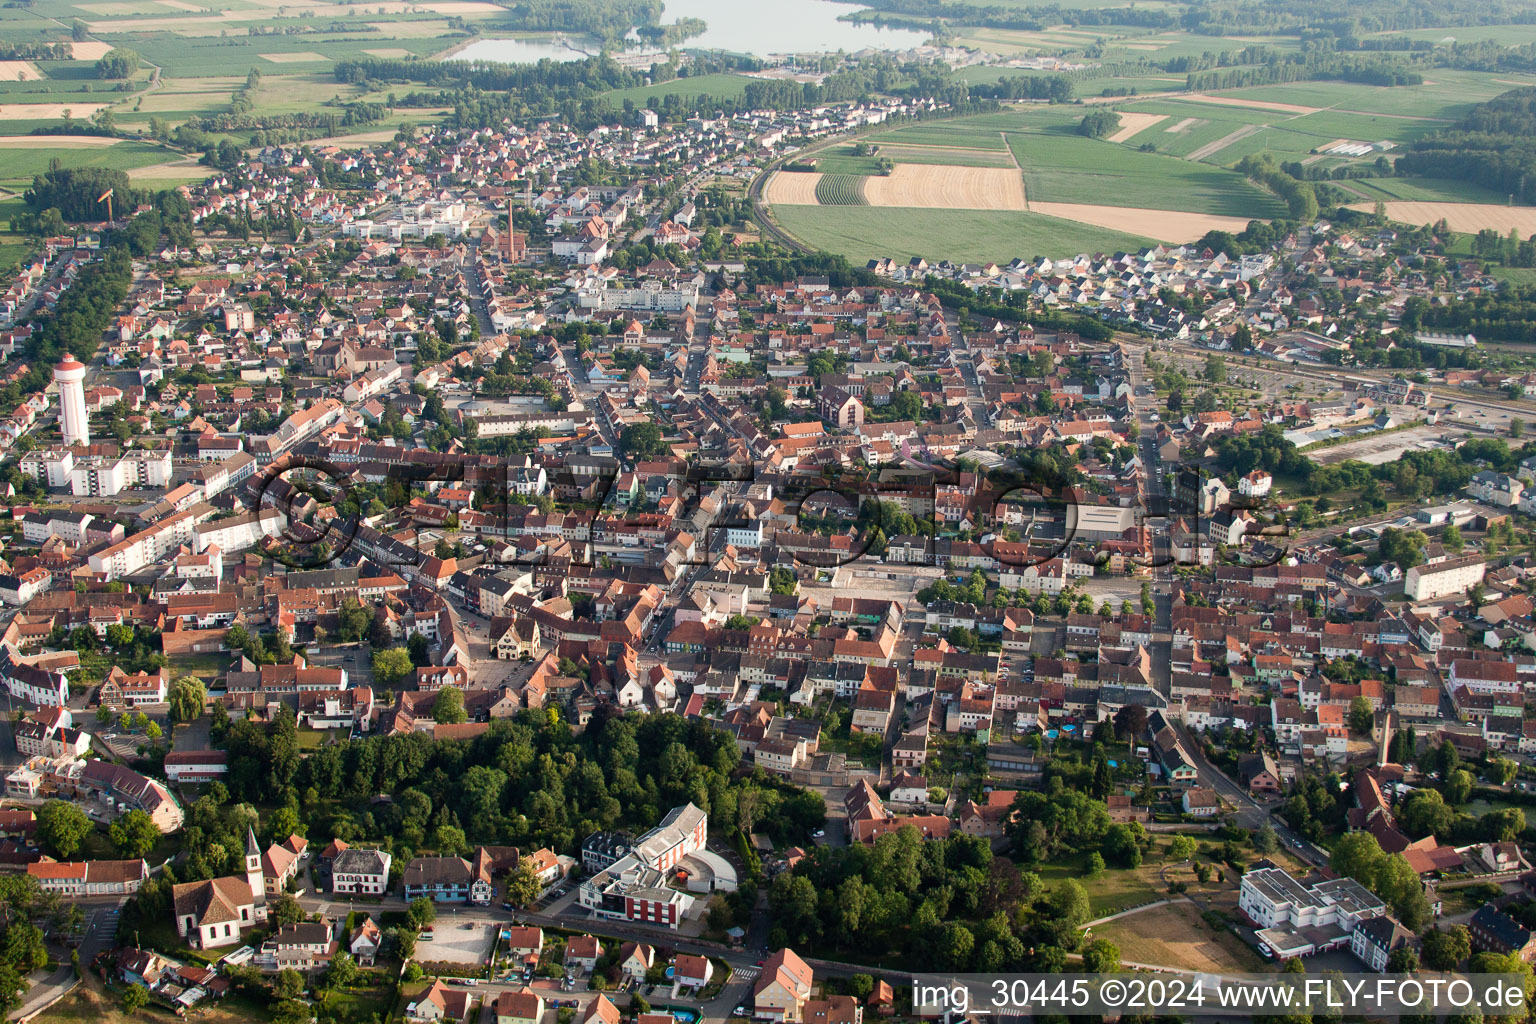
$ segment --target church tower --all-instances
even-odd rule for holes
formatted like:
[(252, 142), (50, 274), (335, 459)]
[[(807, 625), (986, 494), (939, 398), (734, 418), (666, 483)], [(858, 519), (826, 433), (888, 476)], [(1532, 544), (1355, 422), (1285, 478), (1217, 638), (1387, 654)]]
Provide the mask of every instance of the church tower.
[(245, 853), (245, 866), (248, 883), (255, 903), (260, 904), (264, 902), (265, 888), (261, 863), (261, 855), (253, 827), (249, 827)]

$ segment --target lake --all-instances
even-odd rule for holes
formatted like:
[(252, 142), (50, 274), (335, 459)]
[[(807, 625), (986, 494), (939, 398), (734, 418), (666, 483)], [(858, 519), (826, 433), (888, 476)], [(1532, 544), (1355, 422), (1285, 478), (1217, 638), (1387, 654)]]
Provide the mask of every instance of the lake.
[[(663, 20), (668, 25), (682, 18), (700, 18), (708, 24), (705, 33), (682, 42), (681, 48), (722, 50), (759, 56), (783, 53), (854, 51), (869, 48), (900, 50), (925, 44), (929, 40), (926, 32), (839, 21), (839, 16), (861, 9), (856, 5), (820, 0), (725, 0), (667, 0)], [(455, 59), (521, 63), (542, 59), (569, 60), (582, 58), (582, 53), (545, 39), (485, 39), (474, 43), (455, 54)], [(572, 46), (587, 45), (580, 37), (571, 37)]]

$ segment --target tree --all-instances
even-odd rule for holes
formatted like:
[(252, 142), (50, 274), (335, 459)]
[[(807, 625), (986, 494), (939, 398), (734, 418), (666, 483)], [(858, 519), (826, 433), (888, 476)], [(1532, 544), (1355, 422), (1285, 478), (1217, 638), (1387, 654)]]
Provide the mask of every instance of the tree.
[(424, 897), (418, 897), (409, 904), (407, 911), (409, 921), (415, 928), (419, 929), (433, 922), (436, 916), (435, 907), (432, 901)]
[(1470, 772), (1464, 769), (1455, 769), (1445, 778), (1442, 785), (1442, 790), (1447, 802), (1453, 805), (1458, 805), (1466, 803), (1470, 797), (1473, 786), (1473, 780)]
[(1262, 854), (1271, 854), (1277, 851), (1279, 846), (1277, 834), (1267, 821), (1258, 830), (1254, 832), (1252, 841), (1255, 850)]
[(125, 1014), (132, 1015), (147, 1005), (149, 1001), (149, 993), (147, 988), (140, 984), (131, 984), (123, 992), (121, 999), (121, 1006)]
[(1088, 944), (1082, 951), (1082, 960), (1085, 971), (1092, 973), (1114, 973), (1120, 970), (1120, 948), (1108, 939), (1096, 939)]
[(273, 991), (281, 999), (295, 999), (304, 992), (304, 982), (302, 974), (293, 968), (286, 968), (279, 971), (273, 981)]
[(75, 804), (57, 800), (49, 800), (37, 812), (37, 833), (42, 842), (49, 847), (62, 859), (69, 859), (79, 850), (86, 836), (90, 833), (92, 826), (84, 811)]
[(194, 676), (183, 676), (172, 683), (168, 692), (169, 716), (173, 723), (187, 723), (195, 720), (202, 715), (207, 701), (206, 690), (201, 680)]
[(1393, 973), (1410, 974), (1418, 972), (1420, 968), (1420, 960), (1418, 952), (1411, 946), (1403, 945), (1393, 950), (1389, 955), (1387, 967), (1387, 973)]
[(1114, 717), (1115, 731), (1117, 738), (1124, 740), (1133, 739), (1140, 736), (1146, 727), (1148, 717), (1146, 708), (1138, 704), (1127, 704), (1115, 712)]
[(1070, 878), (1064, 881), (1052, 891), (1049, 901), (1051, 915), (1069, 929), (1077, 929), (1091, 918), (1091, 905), (1086, 891), (1080, 883)]
[(1442, 546), (1451, 553), (1459, 553), (1463, 548), (1465, 543), (1459, 527), (1454, 524), (1445, 526), (1441, 539)]
[(143, 810), (133, 809), (122, 815), (109, 826), (108, 833), (110, 841), (123, 858), (135, 860), (146, 857), (160, 839), (161, 833), (151, 817)]
[(360, 972), (358, 966), (348, 952), (339, 950), (332, 958), (326, 970), (325, 977), (325, 983), (327, 987), (333, 989), (344, 988), (353, 984), (356, 980)]
[(659, 426), (652, 422), (646, 421), (625, 426), (620, 436), (620, 449), (622, 453), (637, 461), (654, 459), (665, 453), (666, 449)]
[(1187, 861), (1196, 853), (1197, 843), (1191, 836), (1177, 835), (1170, 842), (1170, 856), (1177, 861)]
[(115, 48), (110, 50), (99, 59), (95, 67), (97, 77), (104, 79), (129, 79), (140, 67), (140, 55), (131, 49)]
[(516, 869), (508, 876), (505, 886), (505, 899), (518, 907), (524, 907), (534, 902), (542, 892), (543, 885), (527, 861), (521, 861)]
[(158, 741), (163, 735), (163, 731), (160, 725), (154, 721), (150, 721), (145, 727), (145, 734), (146, 738), (152, 741)]
[(1361, 695), (1355, 697), (1351, 702), (1348, 716), (1350, 730), (1357, 734), (1368, 734), (1374, 726), (1375, 716), (1374, 708), (1371, 701), (1368, 697)]
[(459, 724), (467, 721), (467, 712), (465, 708), (463, 692), (454, 687), (444, 687), (438, 691), (433, 708), (433, 719), (440, 724)]
[(282, 893), (273, 899), (269, 905), (268, 920), (275, 925), (293, 924), (303, 920), (304, 914), (302, 907), (292, 895), (287, 893)]
[(1469, 932), (1464, 925), (1456, 925), (1446, 931), (1434, 930), (1426, 934), (1423, 939), (1421, 956), (1424, 967), (1434, 971), (1454, 971), (1471, 953), (1471, 941)]
[[(393, 688), (414, 674), (415, 667), (406, 648), (396, 647), (375, 651), (372, 657), (372, 665), (375, 682), (384, 687)], [(441, 701), (442, 692), (447, 692), (446, 688), (438, 694)]]
[(1380, 869), (1386, 856), (1375, 837), (1367, 831), (1346, 832), (1336, 843), (1330, 862), (1331, 869), (1338, 875), (1352, 878), (1368, 888), (1373, 889)]

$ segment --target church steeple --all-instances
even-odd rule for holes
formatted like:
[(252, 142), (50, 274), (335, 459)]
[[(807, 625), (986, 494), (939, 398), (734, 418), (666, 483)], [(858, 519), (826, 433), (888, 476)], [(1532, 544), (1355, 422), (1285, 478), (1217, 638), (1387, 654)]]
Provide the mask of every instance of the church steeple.
[(259, 903), (263, 900), (265, 892), (260, 849), (259, 849), (253, 826), (248, 829), (248, 834), (245, 853), (245, 866), (247, 878), (254, 900)]

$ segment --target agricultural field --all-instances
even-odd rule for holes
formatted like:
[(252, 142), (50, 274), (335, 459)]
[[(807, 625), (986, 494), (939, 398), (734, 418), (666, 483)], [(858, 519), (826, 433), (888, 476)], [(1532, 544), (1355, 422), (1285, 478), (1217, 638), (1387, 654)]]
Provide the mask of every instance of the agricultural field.
[(817, 193), (822, 174), (811, 172), (788, 172), (780, 170), (773, 173), (766, 183), (764, 190), (764, 201), (771, 207), (782, 205), (817, 205)]
[(13, 188), (23, 188), (30, 185), (33, 176), (45, 172), (55, 158), (68, 167), (99, 167), (128, 170), (180, 159), (184, 154), (157, 145), (124, 140), (108, 145), (71, 145), (67, 137), (60, 143), (52, 143), (50, 137), (29, 137), (30, 146), (10, 145), (8, 138), (0, 147), (0, 184)]
[(1283, 216), (1281, 203), (1233, 171), (1154, 154), (1060, 130), (1010, 134), (1007, 141), (1024, 174), (1026, 191), (1032, 202), (1081, 203), (1195, 212), (1247, 219)]
[(1152, 244), (1153, 239), (1029, 212), (924, 209), (873, 207), (817, 207), (785, 205), (773, 208), (774, 217), (782, 228), (810, 246), (843, 255), (860, 264), (873, 257), (888, 256), (903, 260), (919, 255), (930, 260), (946, 259), (967, 262), (1006, 261), (1016, 256), (1061, 258), (1084, 252), (1134, 251)]
[(815, 197), (818, 204), (824, 206), (859, 206), (868, 205), (863, 193), (865, 179), (859, 176), (843, 174), (822, 174), (815, 188)]
[(993, 210), (1022, 211), (1026, 209), (1024, 185), (1016, 168), (979, 168), (925, 164), (898, 164), (892, 174), (863, 179), (863, 198), (870, 206), (967, 210)]

